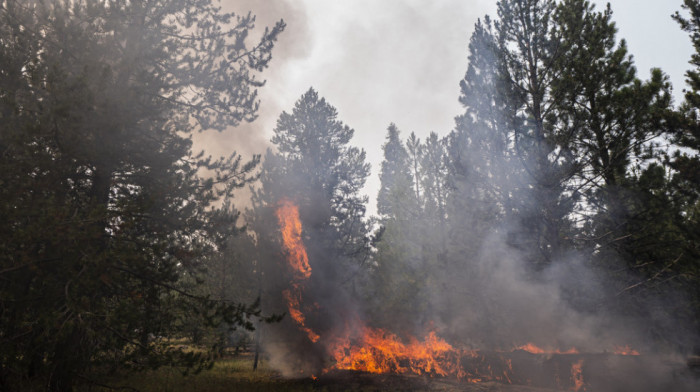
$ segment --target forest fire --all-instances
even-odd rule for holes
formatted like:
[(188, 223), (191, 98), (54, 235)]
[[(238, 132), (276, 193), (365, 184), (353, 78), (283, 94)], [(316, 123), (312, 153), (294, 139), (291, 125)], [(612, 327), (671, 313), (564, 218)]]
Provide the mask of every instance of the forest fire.
[(281, 201), (276, 213), (282, 233), (284, 249), (289, 253), (288, 261), (293, 271), (293, 280), (291, 284), (291, 288), (283, 291), (290, 315), (307, 335), (312, 342), (318, 341), (320, 336), (305, 325), (305, 317), (301, 310), (301, 300), (303, 289), (303, 284), (311, 275), (311, 268), (308, 261), (308, 256), (301, 238), (302, 228), (297, 206), (287, 199)]
[(355, 345), (351, 339), (346, 337), (335, 340), (330, 351), (335, 363), (332, 367), (336, 369), (365, 371), (372, 373), (406, 373), (461, 377), (461, 371), (459, 367), (459, 358), (461, 353), (442, 339), (436, 336), (435, 332), (430, 332), (422, 342), (414, 338), (410, 338), (408, 343), (404, 343), (395, 335), (380, 329), (363, 327), (361, 337), (355, 340)]
[(539, 347), (532, 343), (527, 343), (527, 344), (517, 347), (517, 349), (525, 351), (534, 354), (577, 354), (579, 353), (577, 349), (573, 347), (567, 350), (562, 351), (558, 349), (550, 350), (546, 350)]
[[(361, 326), (362, 336), (352, 340), (350, 330), (342, 336), (330, 339), (329, 350), (334, 362), (333, 369), (366, 371), (372, 373), (406, 373), (461, 377), (461, 372), (458, 365), (460, 353), (433, 332), (429, 333), (422, 342), (414, 338), (409, 339), (409, 343), (404, 343), (395, 335), (385, 331)], [(321, 337), (306, 325), (306, 319), (301, 309), (301, 298), (305, 281), (311, 276), (311, 268), (308, 261), (308, 256), (301, 237), (302, 229), (297, 206), (288, 199), (282, 199), (276, 212), (281, 229), (284, 249), (288, 252), (288, 261), (293, 273), (291, 288), (283, 292), (290, 315), (314, 344)]]
[(641, 354), (638, 351), (633, 349), (626, 345), (627, 346), (615, 346), (614, 350), (614, 354), (621, 355), (628, 355), (637, 356)]
[(302, 227), (297, 206), (291, 200), (283, 199), (279, 204), (276, 214), (281, 228), (283, 245), (288, 255), (287, 260), (292, 273), (290, 287), (282, 292), (291, 317), (312, 343), (321, 345), (327, 356), (327, 364), (322, 374), (328, 374), (337, 371), (355, 371), (376, 374), (409, 374), (446, 377), (469, 383), (493, 381), (501, 383), (547, 387), (575, 391), (585, 391), (589, 385), (584, 376), (587, 372), (588, 360), (592, 358), (601, 363), (611, 356), (638, 356), (639, 352), (627, 346), (615, 346), (613, 350), (599, 354), (582, 354), (574, 347), (564, 350), (556, 348), (543, 348), (530, 342), (510, 349), (489, 351), (455, 347), (431, 331), (421, 340), (415, 337), (401, 338), (395, 334), (382, 329), (369, 327), (355, 315), (351, 327), (347, 326), (339, 333), (319, 334), (309, 326), (303, 310), (315, 309), (319, 306), (307, 307), (303, 305), (303, 295), (312, 271), (302, 237)]

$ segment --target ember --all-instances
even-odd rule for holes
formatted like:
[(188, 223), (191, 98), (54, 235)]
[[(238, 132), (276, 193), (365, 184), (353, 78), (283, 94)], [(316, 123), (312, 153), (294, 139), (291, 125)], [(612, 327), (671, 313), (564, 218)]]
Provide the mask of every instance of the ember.
[(541, 348), (537, 346), (532, 343), (528, 343), (519, 347), (515, 348), (521, 350), (534, 354), (577, 354), (580, 352), (575, 348), (573, 347), (567, 350), (563, 351), (558, 349), (550, 350), (546, 350)]
[(627, 346), (615, 346), (614, 350), (613, 352), (618, 355), (640, 355), (638, 351), (633, 349), (626, 345)]
[(571, 368), (571, 378), (574, 384), (573, 391), (580, 391), (584, 390), (584, 382), (583, 378), (582, 371), (583, 360), (581, 359), (574, 363)]

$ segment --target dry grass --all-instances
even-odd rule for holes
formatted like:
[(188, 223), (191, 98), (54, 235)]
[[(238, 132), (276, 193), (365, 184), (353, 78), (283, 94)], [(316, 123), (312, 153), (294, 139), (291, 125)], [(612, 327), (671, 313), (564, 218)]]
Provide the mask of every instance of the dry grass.
[(269, 368), (264, 361), (259, 366), (256, 372), (252, 370), (252, 357), (248, 355), (222, 359), (216, 362), (212, 369), (203, 371), (197, 374), (183, 375), (179, 369), (165, 367), (154, 371), (135, 373), (124, 376), (116, 376), (109, 379), (99, 381), (113, 388), (90, 386), (84, 387), (81, 392), (130, 391), (155, 392), (183, 392), (188, 391), (215, 392), (248, 391), (315, 391), (313, 380), (290, 380), (284, 379), (275, 371)]
[(184, 376), (175, 368), (162, 368), (155, 371), (132, 374), (103, 381), (114, 388), (98, 387), (84, 387), (80, 392), (134, 391), (151, 392), (188, 392), (192, 391), (203, 392), (293, 391), (352, 392), (405, 391), (441, 391), (450, 392), (455, 391), (478, 392), (539, 392), (548, 390), (517, 386), (511, 386), (495, 383), (469, 384), (446, 379), (419, 376), (381, 375), (353, 372), (335, 371), (321, 377), (317, 380), (305, 379), (286, 379), (281, 377), (279, 373), (269, 368), (264, 360), (255, 373), (252, 369), (252, 355), (243, 355), (219, 360), (212, 369)]

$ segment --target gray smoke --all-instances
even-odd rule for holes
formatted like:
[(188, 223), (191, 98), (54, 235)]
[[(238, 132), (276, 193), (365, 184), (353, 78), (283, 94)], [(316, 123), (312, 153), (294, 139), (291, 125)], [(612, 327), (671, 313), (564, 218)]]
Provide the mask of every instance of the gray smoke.
[[(604, 353), (626, 344), (650, 358), (664, 358), (664, 367), (659, 361), (648, 359), (644, 382), (626, 379), (616, 380), (609, 390), (628, 390), (629, 386), (654, 390), (683, 368), (684, 353), (651, 343), (647, 329), (650, 324), (661, 325), (673, 322), (667, 311), (676, 302), (685, 300), (680, 293), (652, 299), (648, 304), (654, 319), (644, 320), (622, 314), (611, 302), (620, 294), (582, 255), (572, 254), (564, 255), (542, 270), (535, 271), (526, 263), (527, 255), (508, 245), (508, 234), (523, 229), (516, 227), (501, 227), (482, 238), (464, 238), (460, 240), (477, 244), (478, 251), (468, 259), (458, 260), (452, 258), (442, 273), (428, 283), (418, 295), (426, 296), (429, 307), (414, 315), (395, 315), (397, 319), (411, 318), (415, 322), (394, 333), (424, 336), (428, 324), (454, 346), (485, 350), (510, 350), (529, 341), (545, 349), (566, 350), (573, 347), (584, 353)], [(297, 2), (281, 0), (265, 2), (249, 0), (236, 3), (236, 9), (250, 9), (258, 16), (258, 27), (272, 24), (283, 17), (288, 26), (275, 49), (270, 69), (263, 74), (269, 83), (260, 90), (262, 100), (259, 120), (220, 134), (204, 134), (196, 136), (197, 144), (216, 155), (226, 155), (234, 148), (244, 155), (262, 153), (269, 145), (269, 135), (280, 112), (291, 105), (280, 97), (297, 96), (302, 92), (279, 92), (281, 78), (290, 76), (296, 60), (308, 55), (314, 46), (308, 28), (308, 11)], [(408, 97), (407, 91), (427, 91), (436, 88), (407, 73), (395, 61), (375, 70), (366, 59), (381, 56), (383, 35), (402, 34), (413, 26), (424, 26), (426, 19), (419, 7), (394, 5), (401, 14), (402, 26), (386, 25), (378, 31), (359, 22), (343, 33), (342, 67), (331, 67), (320, 76), (320, 84), (331, 85), (329, 100), (337, 104), (342, 117), (359, 118), (368, 113), (379, 112), (383, 123), (389, 123), (391, 114), (381, 105), (368, 106), (366, 92), (358, 90), (357, 77), (371, 78), (379, 87), (385, 77), (398, 75), (407, 81), (406, 85), (394, 87)], [(362, 273), (349, 264), (329, 259), (323, 244), (306, 243), (313, 272), (303, 291), (307, 324), (323, 336), (354, 326), (356, 315), (363, 319), (363, 294)], [(311, 343), (290, 318), (286, 317), (281, 323), (263, 327), (263, 342), (272, 365), (288, 376), (306, 376), (328, 366), (328, 353), (323, 345)], [(290, 279), (283, 260), (277, 260), (275, 266), (266, 277), (267, 292), (265, 312), (283, 314), (287, 309), (279, 294), (288, 287)], [(426, 103), (424, 113), (413, 113), (412, 123), (435, 123), (433, 112)], [(693, 332), (679, 326), (675, 339), (680, 345), (694, 340)], [(421, 55), (433, 59), (447, 57), (446, 46), (436, 44), (431, 53)], [(399, 51), (398, 58), (408, 62), (416, 54), (408, 48), (405, 53)], [(310, 238), (323, 238), (323, 233), (307, 228)], [(274, 239), (279, 235), (273, 228), (267, 233), (257, 233)], [(260, 256), (269, 260), (280, 258), (278, 253)], [(416, 263), (421, 257), (414, 254), (405, 263)], [(334, 97), (340, 89), (348, 93), (343, 97)], [(674, 327), (666, 324), (661, 330), (671, 331)], [(373, 145), (381, 144), (380, 137), (375, 137)], [(392, 96), (382, 96), (380, 100), (389, 101)], [(312, 203), (300, 207), (313, 210)], [(364, 323), (372, 325), (374, 320), (364, 319)], [(426, 68), (426, 74), (436, 71)], [(429, 98), (432, 103), (442, 100)]]

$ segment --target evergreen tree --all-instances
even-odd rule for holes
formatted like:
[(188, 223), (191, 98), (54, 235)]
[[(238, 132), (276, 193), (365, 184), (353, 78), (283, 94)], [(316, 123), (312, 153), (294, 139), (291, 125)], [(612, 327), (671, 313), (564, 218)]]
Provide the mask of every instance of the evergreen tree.
[[(290, 288), (289, 268), (285, 263), (275, 211), (282, 200), (289, 200), (298, 206), (303, 231), (302, 236), (312, 272), (308, 280), (304, 282), (303, 294), (299, 305), (305, 309), (306, 325), (322, 336), (329, 332), (323, 328), (333, 325), (332, 320), (343, 315), (336, 310), (351, 303), (345, 298), (356, 290), (369, 256), (370, 238), (368, 224), (365, 219), (367, 197), (359, 195), (370, 170), (364, 150), (349, 145), (355, 131), (337, 119), (337, 110), (311, 88), (297, 100), (291, 113), (283, 112), (278, 119), (272, 139), (277, 151), (268, 151), (262, 165), (260, 185), (254, 192), (253, 203), (247, 219), (257, 238), (257, 255), (263, 275), (263, 309), (267, 312), (281, 313), (289, 311), (282, 293)], [(322, 364), (317, 361), (324, 356), (300, 358), (296, 355), (302, 348), (308, 352), (321, 349), (320, 345), (313, 345), (303, 332), (295, 333), (298, 329), (294, 321), (287, 319), (280, 327), (272, 326), (275, 335), (287, 335), (279, 342), (268, 342), (267, 348), (277, 346), (276, 353), (289, 353), (289, 360), (300, 361), (296, 363), (297, 368), (318, 370)], [(305, 302), (305, 298), (314, 298), (315, 304)]]
[(354, 133), (352, 129), (337, 119), (337, 110), (320, 97), (315, 90), (309, 89), (296, 103), (291, 114), (284, 112), (280, 115), (271, 141), (276, 147), (285, 167), (281, 174), (277, 197), (285, 196), (297, 201), (302, 209), (310, 209), (303, 216), (304, 223), (320, 235), (327, 236), (333, 244), (328, 244), (346, 255), (355, 255), (364, 251), (367, 244), (367, 229), (363, 221), (366, 209), (366, 197), (359, 194), (370, 171), (370, 165), (365, 162), (366, 154), (363, 150), (348, 145)]
[(457, 260), (462, 257), (468, 260), (475, 258), (485, 235), (495, 230), (505, 220), (506, 212), (512, 210), (514, 190), (518, 189), (522, 174), (512, 148), (512, 137), (505, 122), (509, 114), (508, 96), (500, 92), (504, 85), (499, 72), (498, 49), (491, 21), (488, 16), (476, 23), (469, 45), (468, 69), (460, 85), (461, 93), (459, 99), (466, 112), (455, 118), (456, 127), (448, 136), (447, 158), (449, 195), (447, 204), (451, 259)]
[[(375, 321), (385, 327), (406, 332), (422, 331), (433, 317), (436, 310), (429, 307), (432, 291), (428, 288), (442, 274), (446, 272), (446, 222), (447, 216), (446, 205), (448, 194), (447, 184), (446, 141), (432, 132), (424, 144), (412, 133), (407, 140), (408, 152), (400, 140), (398, 130), (393, 124), (388, 128), (387, 142), (384, 146), (384, 159), (382, 163), (381, 186), (377, 201), (391, 200), (390, 208), (386, 208), (380, 217), (381, 235), (375, 256), (371, 284), (367, 291), (369, 308)], [(414, 187), (413, 178), (420, 182), (421, 187)]]
[[(420, 256), (423, 238), (420, 234), (423, 229), (424, 222), (413, 184), (413, 170), (409, 161), (409, 155), (400, 137), (400, 130), (392, 123), (387, 130), (386, 142), (383, 146), (384, 158), (380, 175), (380, 190), (378, 196), (378, 210), (380, 214), (381, 235), (374, 258), (375, 266), (372, 272), (370, 284), (366, 292), (369, 311), (372, 315), (371, 319), (383, 327), (399, 330), (420, 321), (416, 319), (416, 314), (425, 314), (428, 299), (422, 290), (425, 285), (425, 269)], [(418, 149), (418, 142), (413, 134), (414, 145), (413, 152)]]
[(567, 60), (565, 56), (567, 42), (563, 41), (553, 18), (556, 5), (553, 0), (505, 0), (498, 3), (499, 20), (496, 24), (500, 70), (501, 92), (509, 101), (506, 123), (512, 136), (514, 154), (520, 162), (525, 173), (521, 180), (523, 184), (518, 190), (514, 216), (519, 227), (512, 235), (512, 245), (531, 252), (529, 259), (536, 263), (548, 263), (561, 254), (564, 239), (570, 229), (569, 214), (574, 206), (571, 195), (565, 194), (566, 186), (576, 170), (575, 156), (571, 154), (571, 131), (562, 125), (558, 114), (559, 92), (554, 89), (558, 77), (557, 66)]
[(431, 276), (445, 270), (447, 250), (447, 211), (446, 206), (449, 195), (447, 183), (447, 166), (446, 139), (440, 139), (435, 132), (431, 132), (422, 146), (421, 177), (424, 194), (423, 212), (420, 227), (422, 233), (418, 239), (422, 247), (423, 262), (426, 273), (424, 274), (426, 279), (431, 280)]
[[(587, 1), (563, 1), (556, 14), (564, 39), (572, 43), (568, 48), (570, 61), (563, 67), (559, 89), (566, 92), (561, 116), (575, 131), (576, 151), (582, 165), (577, 176), (578, 189), (585, 197), (581, 212), (584, 223), (581, 233), (582, 244), (588, 247), (593, 262), (608, 279), (618, 295), (607, 302), (618, 313), (651, 320), (648, 333), (654, 338), (667, 342), (672, 335), (665, 320), (686, 318), (687, 306), (683, 301), (675, 301), (673, 306), (655, 307), (659, 297), (672, 291), (683, 278), (678, 274), (687, 259), (680, 246), (683, 242), (681, 211), (670, 187), (662, 161), (664, 151), (659, 145), (659, 138), (675, 121), (670, 113), (671, 107), (670, 84), (659, 69), (653, 70), (651, 79), (645, 83), (635, 78), (635, 70), (624, 42), (616, 43), (616, 29), (611, 20), (610, 7), (598, 13)], [(624, 262), (629, 269), (620, 272), (618, 261)], [(670, 342), (681, 346), (686, 343)]]
[(697, 153), (700, 149), (700, 120), (698, 120), (698, 112), (700, 108), (700, 3), (696, 0), (684, 0), (682, 7), (690, 13), (690, 17), (686, 18), (678, 12), (673, 17), (679, 24), (683, 31), (689, 33), (695, 52), (691, 58), (690, 63), (694, 68), (686, 72), (686, 81), (690, 89), (686, 91), (685, 101), (681, 107), (682, 114), (686, 117), (687, 121), (677, 135), (677, 141), (682, 146), (694, 150), (695, 156), (679, 153), (675, 159), (678, 171), (682, 173), (685, 180), (698, 184), (700, 176), (697, 169), (700, 165), (698, 161)]
[[(700, 3), (696, 0), (685, 0), (682, 6), (689, 13), (689, 17), (684, 17), (678, 12), (673, 16), (683, 30), (689, 34), (695, 51), (691, 57), (690, 64), (692, 68), (686, 72), (686, 83), (689, 88), (685, 94), (685, 100), (679, 108), (679, 123), (672, 135), (673, 141), (682, 148), (675, 152), (670, 162), (670, 167), (675, 171), (671, 183), (674, 198), (682, 217), (680, 228), (683, 234), (682, 239), (683, 256), (676, 269), (682, 278), (683, 285), (691, 293), (692, 303), (691, 317), (694, 321), (694, 330), (700, 329), (700, 115)], [(696, 342), (695, 350), (699, 351), (700, 343)]]
[[(216, 252), (207, 256), (204, 262), (206, 269), (200, 274), (194, 277), (202, 280), (203, 284), (199, 291), (213, 300), (229, 303), (259, 303), (261, 286), (261, 272), (255, 248), (255, 238), (245, 225), (237, 229), (232, 234), (220, 239)], [(242, 349), (249, 348), (254, 336), (252, 332), (236, 323), (221, 322), (212, 334), (206, 335), (207, 330), (199, 319), (187, 319), (185, 325), (193, 335), (192, 341), (197, 342), (196, 336), (201, 341), (214, 335), (217, 347), (220, 352), (227, 347), (234, 347), (236, 354)], [(232, 205), (228, 199), (223, 206), (213, 212), (213, 216), (208, 223), (212, 226), (223, 226), (215, 228), (217, 232), (222, 232), (224, 228), (238, 222), (239, 213)]]
[(422, 205), (423, 195), (422, 197), (420, 167), (423, 153), (422, 151), (420, 139), (416, 137), (415, 133), (412, 132), (406, 141), (406, 148), (408, 156), (416, 200)]
[[(196, 294), (192, 277), (203, 269), (202, 256), (216, 249), (236, 224), (233, 216), (217, 231), (210, 225), (211, 209), (219, 197), (248, 181), (256, 159), (244, 165), (238, 155), (215, 161), (192, 154), (189, 136), (193, 131), (223, 128), (254, 119), (257, 109), (256, 88), (262, 85), (254, 75), (267, 66), (274, 41), (284, 26), (282, 22), (262, 35), (261, 41), (251, 47), (246, 39), (255, 17), (221, 13), (210, 1), (158, 0), (129, 1), (27, 2), (9, 0), (0, 4), (0, 250), (0, 389), (25, 389), (36, 383), (54, 391), (71, 390), (78, 380), (90, 380), (88, 371), (99, 364), (145, 369), (168, 363), (204, 366), (205, 355), (177, 351), (158, 338), (175, 336), (183, 318), (199, 319), (204, 326), (224, 319), (231, 324), (252, 326), (247, 318), (258, 311), (247, 306), (217, 302)], [(201, 178), (197, 172), (204, 167), (214, 172), (212, 179)]]
[(611, 19), (612, 12), (609, 7), (603, 12), (596, 12), (587, 1), (572, 0), (563, 2), (558, 9), (556, 16), (565, 40), (570, 42), (568, 56), (570, 60), (561, 70), (561, 80), (557, 88), (564, 97), (560, 115), (566, 125), (575, 133), (575, 154), (580, 156), (581, 168), (577, 174), (579, 186), (576, 191), (586, 194), (588, 206), (598, 206), (612, 220), (606, 229), (597, 231), (598, 236), (612, 227), (619, 227), (629, 216), (623, 205), (626, 197), (624, 187), (632, 169), (642, 167), (648, 160), (657, 158), (659, 152), (653, 141), (664, 132), (663, 117), (670, 107), (670, 95), (668, 82), (659, 70), (654, 70), (651, 81), (644, 83), (635, 78), (635, 70), (623, 40), (616, 46), (616, 28)]
[(700, 198), (700, 67), (700, 2), (691, 0), (685, 0), (682, 7), (691, 13), (688, 19), (677, 12), (674, 17), (684, 31), (690, 34), (695, 51), (691, 58), (690, 63), (694, 68), (686, 72), (686, 81), (689, 88), (686, 92), (684, 101), (680, 108), (681, 121), (673, 136), (676, 143), (683, 148), (675, 153), (671, 162), (671, 166), (677, 173), (674, 179), (674, 185), (677, 189), (679, 196), (683, 196), (683, 209), (689, 213), (689, 223), (692, 222), (697, 227), (699, 219), (697, 215), (698, 205)]
[[(557, 90), (559, 67), (566, 63), (565, 50), (567, 43), (563, 41), (554, 19), (555, 2), (550, 0), (505, 0), (498, 3), (498, 19), (493, 28), (490, 19), (477, 23), (469, 47), (470, 64), (461, 86), (460, 102), (465, 106), (465, 114), (456, 118), (456, 129), (450, 137), (450, 184), (456, 191), (451, 208), (461, 210), (481, 209), (489, 212), (491, 218), (485, 217), (486, 225), (508, 227), (509, 244), (529, 254), (527, 258), (535, 264), (549, 263), (563, 251), (565, 239), (572, 228), (568, 218), (574, 206), (575, 196), (567, 188), (577, 168), (576, 158), (572, 153), (573, 142), (570, 128), (566, 128), (558, 117), (561, 92)], [(470, 218), (462, 233), (467, 234), (469, 227), (480, 227)], [(468, 200), (473, 203), (466, 208), (457, 207)]]
[(379, 214), (383, 216), (392, 217), (396, 216), (401, 210), (407, 208), (406, 202), (414, 199), (412, 194), (413, 190), (413, 179), (409, 165), (409, 156), (399, 136), (400, 131), (393, 123), (390, 124), (386, 138), (387, 142), (383, 145), (384, 159), (381, 166), (380, 179), (380, 189), (377, 198), (377, 209)]
[(446, 139), (439, 139), (435, 132), (431, 132), (424, 143), (421, 164), (422, 181), (425, 198), (425, 214), (434, 220), (432, 226), (440, 232), (444, 233), (444, 229), (446, 217), (446, 206), (448, 195), (447, 178), (446, 147)]
[[(576, 245), (587, 251), (619, 294), (624, 294), (611, 299), (622, 313), (649, 318), (653, 312), (666, 314), (684, 311), (681, 303), (669, 313), (649, 306), (653, 298), (671, 287), (660, 282), (680, 278), (677, 268), (671, 266), (680, 254), (672, 245), (682, 243), (680, 211), (660, 165), (663, 150), (658, 146), (658, 137), (669, 130), (674, 118), (670, 114), (670, 85), (661, 71), (655, 69), (649, 81), (643, 82), (635, 78), (635, 69), (623, 41), (617, 44), (609, 7), (599, 13), (587, 0), (548, 1), (513, 1), (499, 1), (499, 19), (492, 28), (489, 18), (477, 23), (469, 48), (469, 67), (461, 86), (465, 114), (456, 118), (456, 127), (449, 137), (449, 198), (450, 262), (456, 264), (463, 255), (478, 256), (479, 248), (487, 236), (505, 227), (511, 245), (529, 254), (528, 259), (535, 262), (554, 261)], [(614, 261), (625, 261), (629, 268), (624, 274), (614, 273)], [(655, 324), (649, 330), (658, 336), (666, 326)], [(468, 281), (469, 267), (465, 267), (464, 281)]]

